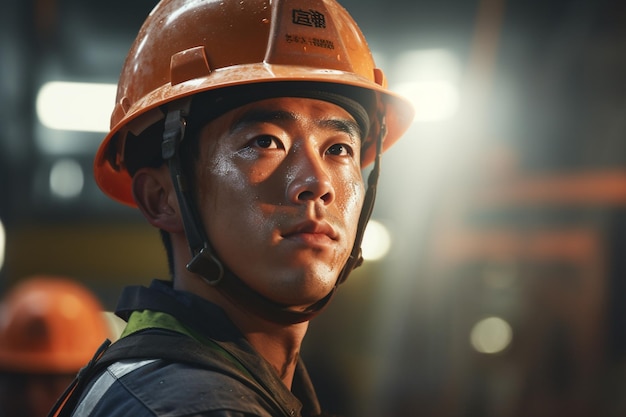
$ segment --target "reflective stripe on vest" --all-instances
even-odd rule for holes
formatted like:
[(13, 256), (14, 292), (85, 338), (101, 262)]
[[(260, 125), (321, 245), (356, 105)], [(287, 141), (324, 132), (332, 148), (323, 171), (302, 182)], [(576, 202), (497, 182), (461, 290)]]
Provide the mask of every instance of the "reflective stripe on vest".
[(72, 417), (77, 416), (88, 416), (93, 410), (99, 401), (113, 384), (117, 380), (134, 371), (159, 359), (150, 359), (139, 361), (120, 361), (109, 366), (95, 382), (85, 397), (82, 399), (72, 415)]

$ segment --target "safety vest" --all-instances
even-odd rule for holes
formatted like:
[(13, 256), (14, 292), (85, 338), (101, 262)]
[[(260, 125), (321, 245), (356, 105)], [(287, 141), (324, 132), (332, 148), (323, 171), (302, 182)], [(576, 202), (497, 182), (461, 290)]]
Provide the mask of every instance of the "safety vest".
[(187, 364), (224, 374), (226, 372), (229, 377), (243, 382), (272, 406), (272, 415), (279, 416), (292, 417), (291, 410), (285, 410), (275, 399), (272, 394), (259, 385), (251, 385), (249, 375), (237, 368), (228, 357), (211, 349), (192, 338), (179, 333), (168, 332), (151, 333), (137, 333), (123, 338), (112, 344), (107, 340), (98, 350), (92, 359), (78, 374), (74, 380), (58, 400), (47, 417), (71, 417), (89, 383), (111, 365), (120, 361), (133, 360), (137, 361), (156, 358), (179, 363)]

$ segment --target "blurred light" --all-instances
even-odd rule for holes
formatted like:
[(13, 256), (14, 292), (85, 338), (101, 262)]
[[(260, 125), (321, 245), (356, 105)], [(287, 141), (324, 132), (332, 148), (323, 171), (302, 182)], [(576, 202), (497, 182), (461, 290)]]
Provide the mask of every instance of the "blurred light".
[(391, 237), (386, 227), (381, 223), (375, 220), (370, 220), (365, 231), (362, 244), (362, 254), (364, 259), (372, 261), (373, 260), (378, 260), (384, 257), (389, 251), (391, 244)]
[(84, 182), (84, 176), (82, 168), (79, 163), (71, 159), (61, 159), (52, 166), (49, 179), (49, 184), (52, 194), (62, 198), (71, 198), (80, 194), (83, 188)]
[(38, 93), (36, 101), (36, 109), (38, 118), (43, 125), (51, 129), (96, 132), (107, 132), (109, 128), (109, 120), (116, 94), (116, 86), (112, 84), (78, 83), (73, 82), (48, 82), (41, 87)]
[(112, 342), (118, 340), (124, 329), (126, 325), (126, 322), (114, 313), (109, 311), (103, 311), (102, 313), (108, 326)]
[(432, 122), (448, 120), (454, 116), (458, 110), (460, 99), (458, 90), (456, 86), (449, 82), (440, 80), (438, 81), (409, 82), (400, 84), (395, 87), (395, 91), (403, 95), (409, 99), (415, 108), (415, 122)]
[(470, 337), (470, 341), (475, 350), (481, 353), (494, 354), (503, 351), (510, 343), (512, 339), (512, 330), (510, 325), (504, 320), (498, 317), (488, 317), (478, 322), (471, 331)]
[(0, 270), (3, 267), (5, 258), (6, 240), (6, 234), (4, 226), (1, 220), (0, 223)]
[(508, 262), (504, 261), (502, 262), (494, 262), (487, 266), (484, 272), (483, 279), (485, 285), (491, 288), (498, 289), (511, 288), (515, 283), (518, 276), (518, 269), (517, 264), (513, 261)]
[(394, 64), (394, 71), (393, 78), (396, 82), (392, 89), (408, 98), (414, 105), (416, 112), (415, 122), (431, 122), (448, 120), (457, 113), (460, 101), (459, 83), (461, 75), (461, 66), (458, 59), (451, 53), (443, 49), (409, 51), (401, 55)]

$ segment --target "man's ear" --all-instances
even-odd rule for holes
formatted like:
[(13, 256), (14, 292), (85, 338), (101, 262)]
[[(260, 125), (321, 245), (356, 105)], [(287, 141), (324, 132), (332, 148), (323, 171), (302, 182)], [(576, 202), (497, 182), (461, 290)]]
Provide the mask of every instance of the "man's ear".
[(140, 211), (150, 224), (158, 228), (171, 233), (183, 232), (184, 229), (175, 190), (172, 184), (168, 168), (165, 164), (158, 168), (142, 168), (135, 173), (132, 182), (132, 190), (134, 199)]

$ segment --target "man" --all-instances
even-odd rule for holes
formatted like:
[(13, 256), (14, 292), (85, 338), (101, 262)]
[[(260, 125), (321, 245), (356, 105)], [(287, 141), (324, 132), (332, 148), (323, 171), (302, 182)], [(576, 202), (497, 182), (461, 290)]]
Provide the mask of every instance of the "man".
[[(333, 0), (248, 0), (200, 1), (162, 0), (145, 21), (123, 67), (109, 133), (95, 157), (95, 178), (102, 190), (113, 199), (138, 208), (151, 224), (161, 231), (172, 274), (172, 282), (156, 281), (149, 287), (128, 287), (123, 294), (116, 313), (129, 322), (120, 340), (107, 349), (101, 359), (82, 374), (63, 412), (75, 416), (185, 416), (321, 416), (320, 405), (298, 353), (310, 320), (324, 308), (339, 285), (360, 262), (360, 241), (372, 209), (380, 154), (401, 136), (412, 120), (412, 111), (405, 100), (386, 90), (383, 72), (376, 68), (365, 40), (349, 14)], [(364, 184), (360, 169), (376, 160), (368, 186)]]
[(93, 353), (111, 334), (99, 301), (87, 288), (68, 278), (53, 276), (32, 276), (18, 282), (4, 296), (0, 305), (0, 417), (44, 417), (80, 369), (92, 357)]

